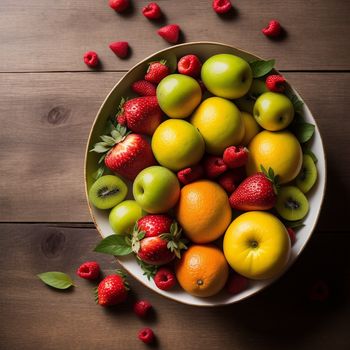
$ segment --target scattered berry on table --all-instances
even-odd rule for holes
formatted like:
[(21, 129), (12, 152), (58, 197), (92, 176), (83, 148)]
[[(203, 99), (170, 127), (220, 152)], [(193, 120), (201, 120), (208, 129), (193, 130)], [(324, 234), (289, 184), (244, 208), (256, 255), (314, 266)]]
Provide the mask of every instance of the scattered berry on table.
[(176, 278), (174, 272), (167, 268), (160, 268), (154, 277), (154, 281), (156, 285), (159, 289), (165, 290), (169, 290), (175, 286), (176, 284)]
[(162, 15), (161, 9), (160, 8), (158, 4), (154, 2), (151, 2), (143, 8), (142, 12), (145, 17), (149, 19), (159, 19)]
[(100, 267), (98, 263), (93, 261), (91, 262), (86, 262), (81, 265), (78, 269), (77, 271), (77, 275), (82, 278), (90, 280), (93, 280), (98, 278), (100, 273)]
[(166, 61), (162, 60), (157, 62), (152, 62), (150, 63), (146, 74), (144, 78), (147, 81), (152, 83), (157, 84), (165, 77), (169, 75), (170, 71), (169, 67), (166, 65)]
[(296, 241), (296, 235), (294, 230), (293, 229), (293, 228), (288, 227), (287, 230), (291, 243), (291, 245), (295, 245), (294, 244)]
[(154, 331), (153, 333), (152, 329), (147, 327), (140, 330), (138, 334), (138, 338), (143, 342), (147, 344), (149, 344), (153, 342), (155, 338)]
[(147, 315), (150, 311), (152, 307), (151, 303), (146, 300), (138, 300), (140, 301), (136, 301), (133, 307), (134, 312), (140, 317), (146, 317)]
[(209, 178), (212, 179), (222, 174), (227, 170), (227, 166), (224, 162), (222, 158), (217, 156), (207, 155), (204, 159), (203, 163), (205, 175)]
[(99, 284), (97, 290), (97, 302), (102, 306), (109, 306), (118, 304), (123, 302), (127, 299), (128, 293), (129, 288), (127, 283), (125, 280), (125, 275), (120, 272), (121, 274), (110, 275), (104, 278)]
[(176, 44), (178, 41), (180, 32), (180, 28), (179, 25), (175, 24), (171, 24), (160, 28), (157, 32), (159, 36), (160, 36), (168, 42), (172, 44)]
[(266, 86), (270, 91), (277, 92), (284, 92), (286, 88), (286, 81), (284, 77), (280, 75), (269, 75), (266, 79)]
[(281, 34), (282, 30), (282, 28), (280, 24), (277, 20), (270, 20), (270, 21), (266, 27), (262, 29), (262, 32), (265, 36), (270, 37), (277, 37)]
[(194, 77), (200, 76), (199, 75), (201, 71), (202, 64), (198, 57), (195, 55), (190, 54), (190, 55), (183, 56), (179, 61), (178, 64), (178, 73)]
[(236, 177), (234, 173), (234, 171), (230, 170), (222, 174), (218, 177), (217, 181), (221, 186), (228, 194), (232, 194), (236, 188)]
[(213, 0), (212, 5), (212, 7), (217, 14), (222, 14), (226, 13), (231, 10), (232, 6), (231, 1), (229, 0)]
[(181, 170), (177, 172), (177, 176), (179, 181), (184, 185), (185, 185), (200, 179), (203, 178), (204, 174), (204, 170), (201, 164), (197, 164), (197, 165), (192, 166)]
[(114, 42), (110, 44), (109, 45), (110, 49), (119, 57), (121, 58), (125, 58), (128, 54), (129, 50), (129, 46), (128, 42), (122, 41), (118, 42)]
[(227, 291), (231, 294), (237, 294), (241, 292), (247, 288), (249, 281), (247, 278), (237, 273), (234, 272), (230, 274), (226, 285)]
[(131, 87), (133, 91), (137, 94), (141, 96), (156, 96), (156, 88), (152, 83), (145, 80), (141, 80), (134, 82)]
[(238, 168), (246, 164), (246, 163), (248, 159), (249, 152), (247, 148), (243, 146), (231, 146), (227, 148), (226, 148), (223, 154), (223, 160), (226, 165), (230, 168)]
[(119, 13), (120, 13), (126, 10), (129, 6), (130, 5), (129, 0), (109, 0), (109, 6), (114, 10)]
[(99, 63), (99, 59), (97, 53), (93, 51), (89, 51), (84, 54), (84, 62), (87, 66), (92, 67), (96, 67)]

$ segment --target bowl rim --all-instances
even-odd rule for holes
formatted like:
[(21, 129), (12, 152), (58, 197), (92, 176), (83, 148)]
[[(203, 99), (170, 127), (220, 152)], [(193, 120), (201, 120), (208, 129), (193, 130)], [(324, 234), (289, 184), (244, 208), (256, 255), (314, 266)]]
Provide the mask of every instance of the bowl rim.
[[(87, 161), (89, 150), (89, 146), (95, 126), (97, 122), (102, 109), (112, 93), (129, 73), (148, 61), (153, 57), (178, 47), (181, 47), (197, 45), (217, 45), (240, 51), (245, 54), (253, 56), (258, 59), (264, 60), (262, 57), (232, 45), (213, 41), (194, 41), (171, 46), (153, 53), (137, 63), (128, 70), (123, 75), (110, 90), (100, 106), (92, 123), (85, 148), (84, 167), (84, 181), (85, 195), (90, 215), (93, 220), (94, 225), (102, 239), (103, 237), (101, 230), (93, 213), (88, 195), (87, 166)], [(154, 290), (145, 282), (137, 277), (125, 267), (123, 263), (116, 256), (115, 258), (118, 263), (135, 279), (147, 288), (167, 299), (185, 305), (200, 307), (205, 307), (209, 308), (230, 305), (243, 301), (256, 295), (272, 285), (278, 280), (293, 266), (296, 259), (283, 270), (283, 272), (269, 283), (263, 286), (258, 290), (237, 300), (228, 303), (220, 302), (213, 304), (197, 304), (190, 302), (185, 302)], [(310, 229), (310, 233), (306, 239), (297, 256), (298, 257), (304, 250), (312, 236), (318, 222), (324, 204), (324, 200), (327, 184), (327, 159), (323, 140), (316, 121), (308, 106), (305, 104), (306, 108), (310, 113), (315, 123), (315, 128), (319, 136), (322, 148), (322, 153), (324, 165), (324, 185), (322, 191), (320, 206), (313, 225)], [(291, 86), (292, 90), (301, 98), (300, 94), (295, 88)], [(278, 73), (280, 72), (275, 67), (274, 69)]]

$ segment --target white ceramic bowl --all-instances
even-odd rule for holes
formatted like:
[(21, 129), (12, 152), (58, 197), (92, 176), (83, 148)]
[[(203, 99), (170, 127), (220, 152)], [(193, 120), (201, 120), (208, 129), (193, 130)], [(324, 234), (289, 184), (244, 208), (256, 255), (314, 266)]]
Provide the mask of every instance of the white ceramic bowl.
[[(91, 175), (97, 168), (97, 155), (89, 152), (93, 144), (99, 141), (99, 135), (103, 134), (107, 119), (116, 112), (121, 96), (133, 96), (130, 88), (131, 83), (143, 78), (148, 62), (163, 58), (167, 59), (170, 63), (174, 63), (174, 57), (181, 57), (187, 54), (197, 54), (203, 61), (213, 55), (220, 53), (229, 53), (237, 55), (249, 61), (261, 58), (228, 45), (212, 42), (195, 42), (174, 46), (158, 52), (146, 58), (131, 69), (113, 88), (106, 98), (98, 112), (90, 133), (86, 151), (85, 166), (85, 180), (86, 194), (93, 181)], [(306, 104), (304, 104), (303, 115), (306, 121), (316, 125), (316, 129), (311, 148), (317, 157), (318, 179), (316, 184), (308, 196), (310, 204), (310, 210), (304, 222), (305, 226), (298, 230), (296, 242), (292, 248), (292, 253), (287, 266), (280, 276), (293, 264), (302, 251), (310, 237), (316, 225), (323, 201), (326, 181), (326, 170), (324, 149), (317, 124)], [(199, 306), (213, 306), (231, 304), (252, 296), (266, 287), (278, 278), (261, 281), (251, 281), (248, 289), (236, 295), (230, 295), (224, 291), (212, 297), (202, 298), (191, 296), (179, 287), (168, 292), (158, 289), (152, 280), (150, 281), (144, 276), (133, 256), (117, 258), (123, 268), (146, 286), (157, 293), (181, 303)], [(113, 233), (108, 221), (108, 211), (100, 211), (89, 204), (90, 213), (98, 231), (103, 238)], [(294, 90), (295, 94), (300, 98), (299, 94)]]

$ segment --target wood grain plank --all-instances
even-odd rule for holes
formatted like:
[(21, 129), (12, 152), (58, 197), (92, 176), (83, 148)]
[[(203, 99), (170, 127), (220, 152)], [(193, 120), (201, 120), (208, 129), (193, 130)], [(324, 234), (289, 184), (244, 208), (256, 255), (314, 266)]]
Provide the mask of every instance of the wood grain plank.
[[(99, 106), (107, 93), (122, 75), (121, 73), (73, 73), (29, 74), (3, 74), (0, 83), (0, 162), (1, 166), (0, 179), (0, 221), (11, 222), (43, 221), (64, 222), (91, 222), (85, 200), (83, 180), (83, 162), (86, 142), (91, 125)], [(350, 154), (348, 135), (350, 128), (350, 120), (347, 116), (350, 105), (347, 91), (350, 83), (350, 74), (288, 73), (287, 77), (293, 86), (297, 88), (315, 115), (324, 140), (328, 158), (328, 190), (319, 226), (320, 230), (348, 230), (347, 215), (347, 205), (349, 196)]]
[[(49, 3), (45, 0), (33, 0), (26, 2), (25, 7), (21, 2), (10, 0), (1, 0), (0, 5), (0, 40), (1, 44), (0, 57), (0, 71), (73, 71), (87, 70), (82, 60), (83, 53), (88, 50), (94, 50), (99, 53), (105, 70), (123, 70), (128, 69), (140, 60), (158, 50), (169, 45), (155, 33), (156, 29), (167, 23), (178, 23), (183, 30), (184, 35), (182, 40), (187, 42), (204, 40), (228, 43), (247, 50), (267, 58), (273, 57), (277, 59), (279, 69), (310, 70), (350, 70), (349, 56), (350, 44), (346, 37), (350, 30), (350, 23), (346, 15), (350, 12), (350, 2), (341, 0), (321, 0), (315, 1), (293, 0), (284, 1), (272, 0), (268, 2), (261, 0), (235, 2), (235, 10), (230, 15), (221, 17), (215, 14), (211, 7), (211, 1), (206, 0), (190, 1), (178, 1), (160, 0), (159, 3), (166, 15), (166, 19), (158, 22), (150, 22), (141, 15), (141, 8), (150, 1), (134, 1), (133, 10), (124, 15), (119, 15), (109, 8), (106, 1), (86, 0), (57, 0)], [(262, 35), (261, 30), (272, 17), (281, 21), (288, 33), (284, 39), (278, 42), (269, 40)], [(131, 58), (126, 60), (117, 59), (107, 46), (111, 41), (128, 40), (132, 48)]]
[[(94, 303), (92, 289), (95, 284), (75, 277), (75, 270), (85, 260), (98, 260), (106, 273), (116, 268), (114, 258), (91, 252), (99, 239), (97, 232), (93, 229), (51, 227), (50, 225), (30, 225), (2, 224), (0, 239), (2, 250), (0, 257), (0, 348), (4, 350), (23, 349), (100, 349), (102, 344), (104, 349), (144, 349), (144, 344), (138, 341), (136, 335), (139, 329), (145, 326), (152, 327), (158, 337), (158, 344), (153, 348), (166, 350), (241, 349), (249, 350), (300, 349), (346, 349), (350, 341), (347, 322), (350, 315), (349, 290), (350, 277), (346, 262), (347, 248), (350, 243), (348, 235), (340, 233), (315, 234), (296, 264), (275, 284), (256, 296), (235, 305), (217, 308), (195, 308), (164, 299), (130, 278), (132, 293), (127, 303), (113, 309), (104, 309)], [(58, 292), (42, 284), (35, 275), (41, 271), (63, 270), (74, 278), (76, 286), (71, 292)], [(328, 281), (331, 289), (331, 300), (326, 304), (315, 306), (308, 302), (306, 296), (309, 283), (318, 278)], [(132, 313), (132, 301), (140, 298), (150, 300), (156, 312), (147, 320), (141, 320)]]

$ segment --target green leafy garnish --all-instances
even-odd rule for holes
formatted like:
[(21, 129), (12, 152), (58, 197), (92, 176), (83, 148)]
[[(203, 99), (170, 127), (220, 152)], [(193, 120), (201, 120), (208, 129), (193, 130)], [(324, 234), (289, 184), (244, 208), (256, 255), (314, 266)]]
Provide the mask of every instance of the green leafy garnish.
[(294, 133), (300, 143), (305, 143), (311, 139), (314, 134), (315, 129), (315, 125), (308, 123), (304, 122), (300, 123), (292, 123), (291, 128), (292, 132)]
[(285, 93), (288, 98), (289, 98), (293, 105), (294, 111), (297, 113), (301, 113), (303, 108), (304, 102), (297, 97), (291, 90), (287, 90)]
[(267, 74), (273, 69), (275, 64), (275, 60), (273, 59), (265, 61), (263, 60), (259, 60), (251, 62), (250, 61), (250, 66), (252, 70), (253, 74), (253, 78), (258, 78), (263, 76)]
[(144, 274), (148, 279), (149, 280), (155, 276), (158, 270), (158, 268), (157, 266), (148, 264), (137, 258), (136, 260), (139, 265), (141, 268), (143, 272), (143, 276)]
[(37, 275), (41, 280), (41, 281), (50, 286), (54, 288), (63, 290), (68, 288), (72, 286), (74, 286), (72, 279), (66, 274), (62, 272), (50, 271), (52, 272), (49, 272), (41, 273)]
[(130, 254), (132, 251), (130, 239), (128, 236), (113, 234), (105, 238), (95, 247), (94, 251), (106, 254), (108, 254), (116, 256), (124, 256)]

